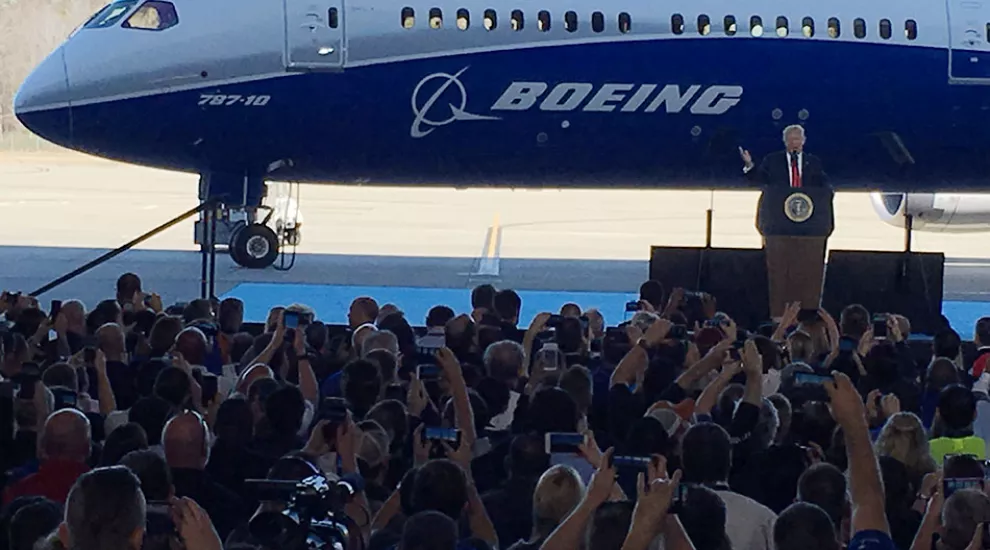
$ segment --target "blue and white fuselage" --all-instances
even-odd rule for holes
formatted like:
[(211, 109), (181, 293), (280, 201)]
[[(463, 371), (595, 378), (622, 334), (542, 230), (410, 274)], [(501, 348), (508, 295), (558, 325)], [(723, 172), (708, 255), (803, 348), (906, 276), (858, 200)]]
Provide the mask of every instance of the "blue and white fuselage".
[(276, 179), (401, 185), (727, 188), (745, 186), (737, 147), (743, 146), (758, 156), (781, 148), (781, 129), (797, 122), (807, 127), (808, 150), (819, 156), (836, 187), (908, 192), (988, 190), (990, 181), (990, 1), (917, 2), (840, 0), (831, 2), (755, 0), (742, 8), (716, 0), (596, 2), (579, 0), (521, 5), (471, 0), (417, 4), (370, 0), (285, 0), (278, 2), (219, 0), (117, 0), (72, 35), (26, 80), (15, 101), (16, 115), (37, 134), (66, 147), (121, 161), (190, 172), (265, 175), (277, 165)]

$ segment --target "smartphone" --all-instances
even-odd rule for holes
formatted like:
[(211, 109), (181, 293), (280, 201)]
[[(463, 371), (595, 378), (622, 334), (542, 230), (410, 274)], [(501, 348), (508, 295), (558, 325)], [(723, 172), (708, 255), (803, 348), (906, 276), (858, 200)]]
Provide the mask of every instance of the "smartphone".
[(617, 469), (623, 469), (632, 470), (638, 472), (647, 472), (653, 458), (649, 456), (620, 456), (611, 456), (611, 465)]
[(563, 358), (560, 353), (558, 345), (553, 342), (548, 342), (543, 345), (538, 352), (535, 359), (541, 363), (543, 371), (548, 372), (555, 371), (562, 366)]
[(416, 367), (417, 377), (421, 380), (436, 380), (440, 378), (441, 370), (437, 365), (427, 364), (421, 364)]
[(324, 427), (323, 435), (326, 442), (331, 442), (335, 440), (338, 426), (346, 421), (348, 413), (347, 402), (343, 398), (329, 397), (323, 399), (317, 412), (316, 421), (328, 420), (328, 422)]
[(630, 312), (638, 312), (640, 309), (640, 303), (637, 301), (628, 301), (625, 306), (625, 312), (629, 313)]
[(545, 325), (550, 328), (557, 328), (562, 324), (563, 320), (563, 316), (556, 314), (552, 314)]
[(580, 446), (586, 442), (586, 438), (583, 434), (577, 433), (550, 432), (545, 434), (545, 451), (547, 454), (556, 453), (567, 453), (578, 454)]
[(688, 497), (689, 487), (683, 482), (678, 484), (677, 488), (673, 496), (669, 509), (669, 513), (676, 514), (682, 511)]
[(686, 325), (672, 325), (667, 335), (668, 338), (673, 339), (682, 340), (688, 338), (688, 331)]
[(298, 328), (299, 324), (300, 316), (298, 312), (286, 311), (284, 314), (284, 324), (285, 328), (289, 329), (293, 329)]
[(852, 338), (846, 337), (841, 337), (839, 341), (839, 348), (840, 352), (853, 352), (857, 350), (858, 346), (858, 342)]
[(796, 384), (809, 385), (822, 385), (826, 382), (834, 382), (833, 376), (829, 375), (822, 375), (813, 373), (801, 372), (794, 372), (794, 381)]
[(53, 394), (56, 410), (60, 410), (68, 408), (77, 408), (78, 396), (77, 392), (69, 388), (59, 387), (57, 386), (49, 389)]
[(218, 393), (218, 377), (213, 374), (203, 374), (200, 382), (202, 393), (201, 391), (202, 402), (204, 405), (213, 401)]
[(50, 308), (50, 319), (55, 320), (59, 314), (62, 306), (62, 301), (58, 300), (52, 300)]
[(872, 318), (874, 338), (887, 338), (887, 324), (888, 314), (875, 314)]
[(50, 329), (48, 332), (48, 340), (49, 342), (53, 342), (58, 340), (58, 333), (54, 329)]
[(984, 478), (945, 478), (943, 481), (943, 495), (947, 500), (956, 490), (969, 489), (983, 490), (984, 482)]
[(729, 356), (732, 361), (741, 361), (740, 348), (734, 346), (728, 350)]
[(451, 447), (456, 449), (460, 444), (462, 435), (461, 431), (455, 428), (431, 427), (424, 427), (421, 438), (424, 443), (428, 441), (446, 441)]
[(86, 347), (84, 350), (84, 362), (88, 364), (94, 363), (96, 358), (96, 347)]
[(590, 319), (585, 315), (581, 315), (583, 316), (579, 317), (579, 322), (581, 323), (582, 331), (587, 332), (589, 328), (590, 323)]

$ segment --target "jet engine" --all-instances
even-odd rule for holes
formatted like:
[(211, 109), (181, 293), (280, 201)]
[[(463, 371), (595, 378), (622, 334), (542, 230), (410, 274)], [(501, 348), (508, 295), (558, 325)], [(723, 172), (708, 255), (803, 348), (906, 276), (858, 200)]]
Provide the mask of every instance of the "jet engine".
[(954, 233), (990, 231), (990, 194), (928, 193), (871, 193), (871, 201), (876, 212), (884, 222), (897, 227), (904, 228), (906, 216), (913, 216), (913, 230)]

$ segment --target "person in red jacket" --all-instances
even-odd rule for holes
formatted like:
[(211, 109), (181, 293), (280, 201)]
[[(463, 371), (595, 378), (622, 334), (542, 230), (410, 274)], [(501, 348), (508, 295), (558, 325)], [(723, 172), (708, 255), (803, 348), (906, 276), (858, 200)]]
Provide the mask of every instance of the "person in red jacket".
[(5, 490), (2, 500), (5, 506), (19, 496), (42, 496), (58, 503), (64, 504), (69, 492), (76, 480), (90, 469), (87, 463), (91, 450), (91, 426), (85, 415), (74, 409), (64, 409), (51, 414), (47, 419), (38, 445), (40, 466), (37, 472), (19, 481)]

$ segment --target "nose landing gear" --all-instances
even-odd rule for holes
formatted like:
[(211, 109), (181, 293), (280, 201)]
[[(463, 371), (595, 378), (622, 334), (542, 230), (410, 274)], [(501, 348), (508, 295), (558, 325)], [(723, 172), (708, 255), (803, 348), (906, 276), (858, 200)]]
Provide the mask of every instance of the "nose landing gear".
[[(229, 254), (237, 265), (250, 269), (264, 269), (274, 265), (281, 255), (284, 259), (275, 269), (286, 270), (294, 265), (295, 248), (301, 241), (302, 214), (299, 210), (298, 184), (276, 183), (272, 185), (274, 192), (269, 198), (268, 187), (262, 178), (242, 176), (233, 177), (225, 174), (211, 174), (200, 177), (200, 200), (215, 200), (216, 207), (211, 213), (215, 234), (212, 240), (205, 236), (206, 217), (202, 215), (196, 223), (195, 242), (201, 245), (210, 240), (220, 246), (227, 245)], [(259, 211), (268, 211), (263, 216)]]

